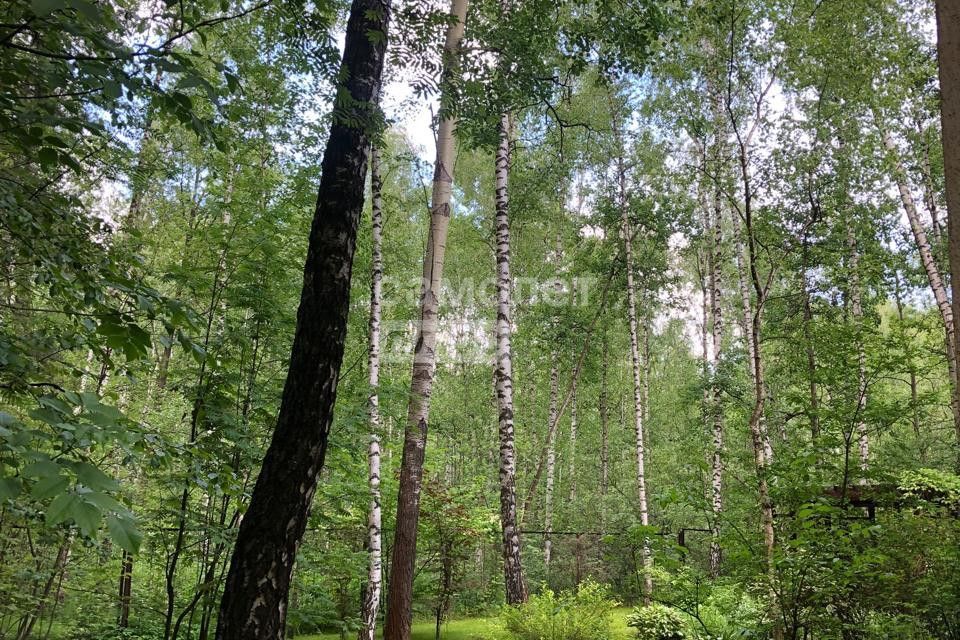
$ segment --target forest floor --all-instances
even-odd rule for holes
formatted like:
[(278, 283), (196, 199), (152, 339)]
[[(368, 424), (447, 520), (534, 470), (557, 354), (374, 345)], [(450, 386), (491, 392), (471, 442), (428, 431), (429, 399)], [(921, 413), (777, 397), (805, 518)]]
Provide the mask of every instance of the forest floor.
[[(497, 637), (498, 626), (496, 617), (478, 617), (457, 619), (446, 622), (441, 628), (440, 640), (490, 640)], [(626, 625), (626, 616), (632, 609), (623, 607), (615, 610), (612, 616), (612, 633), (609, 640), (626, 640), (631, 637), (630, 630)], [(412, 640), (435, 640), (435, 622), (430, 619), (414, 623), (412, 631)], [(340, 640), (341, 636), (336, 633), (315, 635), (297, 636), (297, 640)], [(376, 636), (380, 638), (382, 632), (379, 628)], [(354, 638), (356, 634), (349, 634), (348, 640)]]

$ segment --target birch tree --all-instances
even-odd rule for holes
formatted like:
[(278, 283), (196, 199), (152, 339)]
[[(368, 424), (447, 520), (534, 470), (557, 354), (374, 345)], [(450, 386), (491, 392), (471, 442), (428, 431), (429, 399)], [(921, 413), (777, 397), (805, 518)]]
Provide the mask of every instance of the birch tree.
[(340, 76), (345, 79), (343, 89), (352, 101), (349, 120), (334, 119), (324, 154), (322, 172), (304, 272), (304, 281), (289, 367), (277, 423), (246, 512), (242, 519), (225, 584), (216, 631), (217, 640), (253, 640), (283, 637), (293, 563), (305, 529), (319, 472), (323, 465), (344, 348), (352, 266), (359, 215), (362, 209), (371, 128), (374, 124), (386, 48), (390, 3), (373, 0), (355, 0), (351, 6)]
[(897, 146), (888, 130), (883, 126), (879, 114), (875, 112), (874, 117), (880, 130), (882, 142), (892, 169), (894, 183), (897, 187), (903, 208), (906, 214), (919, 256), (944, 327), (946, 356), (951, 386), (951, 407), (957, 441), (960, 444), (960, 396), (957, 391), (959, 389), (956, 338), (953, 310), (945, 284), (925, 230), (902, 163)]
[(509, 207), (510, 136), (511, 126), (510, 116), (504, 113), (499, 123), (499, 140), (495, 160), (496, 188), (495, 198), (496, 202), (495, 230), (496, 234), (496, 284), (497, 296), (495, 381), (498, 410), (500, 464), (499, 471), (500, 493), (500, 512), (502, 535), (506, 604), (519, 604), (527, 600), (527, 591), (522, 569), (520, 536), (517, 513), (516, 482), (516, 464), (513, 395), (511, 335), (512, 330)]
[[(632, 232), (629, 215), (627, 188), (627, 173), (622, 132), (615, 123), (615, 133), (617, 140), (616, 174), (618, 189), (618, 207), (620, 211), (621, 236), (623, 244), (627, 289), (627, 312), (630, 338), (633, 379), (635, 452), (636, 456), (636, 475), (637, 505), (641, 526), (649, 527), (649, 517), (645, 465), (644, 417), (644, 388), (641, 381), (644, 366), (641, 360), (641, 354), (637, 306), (637, 297), (633, 270)], [(649, 538), (645, 538), (642, 553), (644, 571), (643, 588), (644, 604), (651, 604), (653, 586), (651, 572), (652, 564), (652, 555)]]
[[(408, 411), (400, 472), (398, 501), (387, 604), (387, 616), (384, 633), (385, 640), (410, 640), (420, 498), (430, 406), (430, 399), (435, 375), (440, 293), (451, 212), (451, 198), (453, 185), (455, 116), (448, 112), (442, 115), (437, 130), (437, 149), (431, 198), (430, 223), (424, 260), (422, 282)], [(443, 49), (444, 56), (442, 78), (446, 89), (456, 72), (460, 45), (463, 38), (468, 0), (451, 0), (450, 20)]]
[(367, 583), (362, 606), (359, 640), (373, 640), (382, 588), (382, 528), (380, 481), (381, 467), (379, 394), (381, 313), (383, 268), (382, 261), (382, 239), (383, 217), (382, 184), (380, 150), (374, 142), (370, 154), (371, 192), (371, 244), (372, 254), (368, 352), (368, 381), (370, 389), (368, 399), (368, 417), (370, 429), (370, 440), (368, 452), (368, 480), (370, 495), (367, 531), (367, 543), (369, 558)]

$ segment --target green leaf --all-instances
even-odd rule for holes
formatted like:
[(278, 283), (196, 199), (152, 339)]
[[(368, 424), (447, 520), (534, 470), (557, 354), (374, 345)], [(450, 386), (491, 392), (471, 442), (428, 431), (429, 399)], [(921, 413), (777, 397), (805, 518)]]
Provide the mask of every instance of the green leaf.
[(99, 509), (93, 504), (81, 499), (77, 499), (71, 505), (69, 509), (69, 514), (80, 528), (83, 535), (89, 537), (94, 537), (100, 526), (102, 515)]
[(105, 493), (99, 492), (93, 492), (84, 495), (84, 499), (100, 508), (104, 512), (128, 513), (127, 509), (115, 499)]
[(31, 490), (31, 495), (38, 500), (44, 500), (52, 497), (65, 491), (68, 485), (68, 479), (62, 475), (52, 475), (38, 481)]
[(22, 486), (19, 478), (7, 477), (0, 477), (0, 500), (13, 499), (17, 497), (21, 492)]
[(103, 92), (105, 97), (112, 99), (118, 99), (122, 93), (122, 88), (120, 84), (111, 80), (105, 80), (103, 86)]
[(56, 497), (46, 511), (46, 519), (47, 523), (52, 525), (61, 523), (69, 516), (73, 503), (79, 500), (75, 494), (71, 493), (67, 493)]
[(38, 152), (37, 156), (40, 163), (45, 169), (55, 165), (59, 156), (58, 152), (54, 148), (48, 147), (42, 147)]
[(41, 17), (46, 16), (55, 11), (64, 9), (68, 5), (62, 0), (31, 0), (31, 9), (36, 16)]
[(101, 24), (105, 24), (104, 17), (101, 8), (94, 4), (85, 0), (67, 0), (67, 4), (75, 9), (88, 20), (93, 23)]
[(24, 476), (32, 478), (45, 478), (58, 475), (61, 469), (59, 465), (48, 459), (42, 458), (26, 466), (23, 471)]
[(113, 491), (119, 488), (117, 482), (108, 476), (95, 466), (85, 462), (77, 462), (74, 467), (79, 482), (91, 489), (96, 490), (104, 490)]
[(235, 75), (231, 73), (224, 73), (228, 88), (231, 93), (235, 93), (239, 91), (240, 87), (240, 82), (239, 78)]
[(118, 517), (114, 515), (108, 515), (106, 519), (108, 531), (113, 542), (129, 553), (136, 554), (139, 550), (142, 540), (142, 534), (131, 519)]

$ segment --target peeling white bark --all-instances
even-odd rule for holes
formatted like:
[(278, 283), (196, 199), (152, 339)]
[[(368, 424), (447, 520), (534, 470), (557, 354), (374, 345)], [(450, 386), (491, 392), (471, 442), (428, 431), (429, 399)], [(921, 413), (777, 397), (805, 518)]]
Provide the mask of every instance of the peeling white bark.
[(382, 525), (380, 479), (381, 469), (379, 396), (380, 344), (382, 292), (382, 227), (383, 223), (382, 200), (382, 183), (380, 150), (373, 145), (370, 158), (371, 191), (372, 259), (368, 354), (368, 381), (369, 385), (368, 414), (370, 429), (370, 440), (368, 454), (369, 471), (368, 480), (370, 495), (367, 541), (369, 560), (367, 584), (362, 607), (359, 640), (374, 640), (377, 616), (382, 588)]

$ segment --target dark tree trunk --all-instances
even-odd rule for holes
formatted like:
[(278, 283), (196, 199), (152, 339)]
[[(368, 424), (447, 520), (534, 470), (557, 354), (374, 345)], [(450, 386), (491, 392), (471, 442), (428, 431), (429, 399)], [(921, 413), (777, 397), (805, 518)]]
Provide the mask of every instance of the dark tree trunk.
[(129, 625), (129, 618), (132, 588), (133, 556), (126, 551), (123, 551), (121, 565), (121, 572), (118, 591), (119, 603), (118, 626), (126, 629)]
[[(953, 317), (960, 318), (960, 5), (954, 0), (937, 0), (936, 5), (943, 150), (946, 193)], [(954, 414), (957, 443), (957, 470), (960, 471), (960, 414)], [(960, 357), (960, 340), (954, 340), (955, 357)], [(954, 393), (960, 396), (960, 383), (954, 385)], [(960, 397), (954, 401), (960, 407)]]
[(288, 595), (295, 556), (306, 525), (320, 469), (323, 465), (344, 349), (350, 289), (350, 281), (359, 217), (362, 209), (371, 131), (380, 90), (390, 6), (390, 0), (354, 0), (348, 21), (340, 77), (345, 78), (343, 89), (350, 97), (345, 117), (334, 119), (322, 164), (322, 174), (306, 258), (303, 286), (289, 368), (275, 430), (247, 510), (240, 525), (221, 604), (216, 634), (219, 640), (258, 640), (283, 637)]

